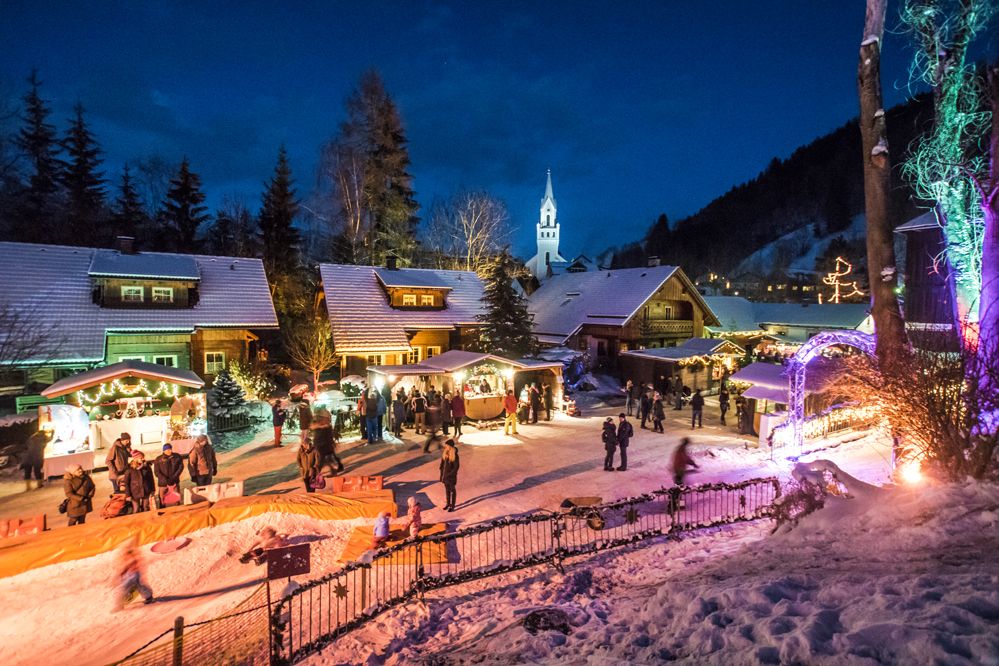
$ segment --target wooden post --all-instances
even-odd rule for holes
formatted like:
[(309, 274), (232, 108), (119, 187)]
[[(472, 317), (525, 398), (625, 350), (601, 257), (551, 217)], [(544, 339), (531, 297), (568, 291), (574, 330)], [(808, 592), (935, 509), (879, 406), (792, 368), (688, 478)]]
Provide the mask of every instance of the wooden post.
[(363, 567), (360, 569), (361, 577), (361, 611), (362, 613), (367, 606), (368, 586), (368, 567)]
[(173, 666), (182, 666), (183, 660), (183, 643), (184, 621), (183, 615), (175, 618), (174, 627), (173, 649), (172, 662)]

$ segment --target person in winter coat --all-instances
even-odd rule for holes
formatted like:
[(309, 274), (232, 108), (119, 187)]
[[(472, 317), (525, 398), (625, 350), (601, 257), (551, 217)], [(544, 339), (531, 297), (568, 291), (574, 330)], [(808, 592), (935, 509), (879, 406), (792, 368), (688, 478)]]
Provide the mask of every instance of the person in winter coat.
[(696, 423), (698, 427), (702, 428), (702, 418), (704, 403), (704, 399), (699, 388), (697, 389), (690, 402), (692, 412), (691, 423), (691, 428), (694, 428)]
[(259, 531), (255, 540), (247, 550), (240, 556), (239, 561), (244, 564), (246, 564), (252, 561), (258, 566), (262, 564), (266, 561), (266, 551), (272, 549), (283, 547), (287, 545), (287, 535), (278, 533), (273, 527), (267, 526)]
[(183, 470), (183, 462), (179, 456), (173, 453), (172, 444), (164, 444), (163, 453), (154, 460), (153, 469), (158, 487), (157, 494), (160, 508), (164, 507), (164, 496), (171, 486), (179, 492), (180, 481)]
[(379, 392), (377, 400), (376, 421), (376, 441), (380, 442), (384, 441), (383, 432), (385, 416), (388, 410), (388, 404), (383, 393)]
[(433, 402), (428, 399), (429, 405), (426, 415), (426, 429), (428, 434), (424, 444), (423, 453), (429, 453), (431, 443), (438, 438), (438, 431), (440, 430), (442, 421), (442, 400), (440, 394), (435, 394)]
[(459, 456), (454, 439), (448, 439), (445, 443), (440, 464), (440, 481), (444, 484), (445, 488), (446, 503), (444, 509), (449, 512), (455, 510), (456, 500), (456, 492), (457, 476), (460, 465)]
[(67, 508), (68, 526), (85, 523), (86, 514), (93, 510), (92, 502), (96, 489), (92, 479), (79, 465), (72, 465), (67, 468), (63, 478), (63, 488), (67, 501)]
[(508, 389), (503, 403), (505, 412), (504, 427), (504, 434), (509, 435), (512, 426), (512, 435), (517, 435), (517, 418), (518, 402), (512, 389)]
[(426, 398), (422, 396), (418, 390), (414, 389), (412, 395), (410, 402), (414, 417), (416, 434), (424, 434), (426, 420), (427, 404)]
[(404, 400), (398, 398), (392, 402), (392, 427), (393, 435), (397, 438), (401, 438), (401, 435), (404, 423), (406, 419), (406, 404)]
[(152, 471), (142, 451), (134, 451), (131, 458), (130, 465), (123, 478), (123, 486), (127, 501), (131, 502), (133, 514), (150, 510), (150, 498), (156, 490)]
[(379, 439), (378, 424), (378, 405), (379, 393), (374, 389), (369, 390), (364, 398), (365, 427), (367, 444), (373, 444)]
[(416, 498), (411, 496), (407, 501), (408, 508), (407, 515), (407, 521), (406, 530), (411, 537), (417, 537), (422, 526), (422, 509)]
[(462, 427), (466, 414), (465, 402), (461, 393), (462, 389), (458, 387), (455, 394), (451, 400), (451, 413), (454, 426), (454, 436), (459, 438), (462, 434)]
[(531, 410), (531, 423), (535, 425), (538, 421), (539, 413), (542, 403), (541, 394), (536, 383), (532, 383), (529, 392), (529, 399)]
[(379, 549), (387, 543), (391, 533), (390, 524), (390, 513), (384, 510), (377, 515), (373, 529), (373, 534), (372, 549)]
[(726, 415), (730, 405), (730, 399), (728, 390), (723, 386), (719, 393), (720, 422), (722, 425), (726, 425)]
[(554, 407), (553, 395), (551, 386), (548, 384), (543, 384), (542, 391), (542, 396), (544, 407), (546, 414), (546, 421), (551, 421)]
[(35, 431), (28, 439), (25, 446), (25, 451), (21, 463), (26, 491), (31, 491), (31, 477), (34, 476), (35, 487), (41, 489), (44, 484), (44, 476), (43, 472), (45, 457), (45, 450), (51, 438), (50, 431)]
[(314, 489), (311, 483), (319, 476), (321, 469), (321, 456), (310, 440), (306, 439), (300, 447), (297, 456), (297, 462), (300, 473), (300, 478), (303, 480), (307, 493), (313, 493)]
[(601, 436), (605, 451), (604, 471), (613, 471), (614, 456), (617, 445), (616, 429), (612, 417), (607, 417), (603, 423)]
[(631, 379), (628, 379), (623, 389), (626, 399), (626, 412), (628, 416), (632, 416), (635, 408), (636, 391), (635, 386)]
[[(189, 455), (189, 465), (195, 486), (206, 486), (211, 484), (212, 478), (218, 474), (216, 453), (208, 436), (204, 434), (197, 436), (194, 446)], [(311, 418), (311, 410), (307, 410)]]
[(146, 604), (153, 602), (153, 594), (151, 588), (142, 580), (145, 573), (145, 567), (138, 550), (138, 541), (132, 536), (122, 547), (117, 564), (118, 592), (115, 610), (119, 611), (123, 609), (124, 605), (132, 601), (136, 595), (141, 596)]
[(449, 436), (449, 428), (452, 423), (452, 401), (450, 393), (444, 392), (441, 403), (441, 412), (442, 432), (445, 437)]
[(627, 420), (625, 413), (619, 413), (619, 423), (617, 429), (617, 440), (620, 451), (620, 459), (621, 463), (617, 471), (627, 471), (627, 450), (630, 439), (634, 434), (632, 425)]
[(639, 400), (639, 411), (641, 418), (640, 428), (645, 429), (651, 410), (652, 402), (647, 388), (643, 386)]
[(690, 439), (685, 437), (674, 452), (672, 464), (674, 477), (673, 478), (675, 486), (683, 486), (686, 474), (689, 472), (690, 468), (698, 469), (699, 467), (694, 461), (688, 451), (690, 443)]
[(281, 399), (275, 399), (272, 403), (272, 422), (274, 430), (274, 446), (282, 446), (282, 430), (287, 417), (287, 413), (282, 404)]
[(130, 440), (130, 435), (126, 432), (122, 432), (112, 445), (106, 457), (105, 462), (108, 469), (108, 478), (112, 485), (112, 493), (117, 493), (121, 492), (121, 485), (123, 476), (128, 467), (131, 454)]
[(683, 405), (683, 384), (679, 374), (675, 379), (673, 390), (675, 398), (675, 403), (674, 410), (681, 410)]
[(304, 441), (304, 440), (308, 435), (314, 419), (311, 407), (307, 400), (303, 399), (298, 406), (298, 415), (300, 431), (300, 440)]
[(663, 422), (665, 418), (663, 398), (657, 391), (653, 398), (652, 409), (653, 431), (655, 432), (664, 433)]
[[(330, 415), (325, 414), (318, 415), (312, 426), (312, 444), (319, 456), (320, 461), (319, 466), (320, 472), (325, 465), (329, 465), (331, 476), (341, 472), (345, 469), (343, 464), (336, 454), (336, 439)], [(333, 469), (333, 462), (337, 466), (336, 470)]]

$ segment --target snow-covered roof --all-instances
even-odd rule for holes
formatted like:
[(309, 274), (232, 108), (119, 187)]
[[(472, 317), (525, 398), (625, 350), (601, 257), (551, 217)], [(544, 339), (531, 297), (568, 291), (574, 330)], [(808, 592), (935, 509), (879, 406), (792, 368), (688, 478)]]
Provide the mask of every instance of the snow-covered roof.
[(152, 253), (130, 253), (124, 254), (116, 250), (98, 249), (94, 254), (89, 271), (90, 276), (119, 277), (130, 277), (150, 279), (200, 280), (200, 275), (197, 263), (193, 256)]
[[(730, 380), (738, 382), (749, 383), (755, 386), (782, 392), (783, 400), (776, 400), (772, 394), (766, 395), (766, 399), (787, 403), (787, 394), (790, 389), (790, 382), (786, 366), (763, 362), (754, 362), (730, 376)], [(805, 382), (805, 390), (809, 393), (820, 391), (826, 386), (833, 381), (837, 372), (841, 367), (841, 363), (832, 358), (818, 357), (810, 362), (806, 371)]]
[(452, 289), (435, 271), (408, 268), (396, 269), (391, 269), (383, 267), (377, 267), (373, 270), (381, 282), (387, 287), (404, 287)]
[(487, 361), (493, 361), (506, 365), (510, 365), (519, 370), (524, 369), (562, 368), (562, 362), (552, 362), (535, 359), (510, 359), (492, 354), (459, 350), (450, 350), (439, 355), (426, 359), (418, 364), (398, 365), (369, 366), (368, 370), (385, 375), (435, 375), (452, 373), (472, 365)]
[(386, 293), (381, 285), (377, 267), (333, 264), (320, 264), (320, 270), (335, 346), (339, 353), (373, 353), (410, 350), (409, 338), (405, 332), (426, 329), (453, 329), (457, 326), (477, 325), (479, 315), (486, 311), (482, 303), (483, 283), (473, 271), (421, 269), (405, 269), (398, 271), (417, 276), (424, 274), (423, 280), (438, 280), (450, 291), (446, 299), (446, 308), (439, 310), (404, 310), (391, 307)]
[(134, 360), (127, 360), (83, 372), (61, 379), (45, 389), (40, 394), (46, 397), (57, 397), (123, 378), (132, 378), (163, 381), (191, 388), (202, 388), (205, 382), (193, 371)]
[(592, 271), (554, 275), (542, 284), (531, 296), (528, 303), (528, 309), (534, 317), (534, 329), (536, 334), (550, 340), (560, 338), (562, 342), (585, 324), (624, 326), (649, 298), (670, 278), (675, 274), (683, 281), (690, 295), (696, 300), (700, 300), (705, 310), (705, 322), (714, 321), (714, 316), (699, 294), (680, 269), (674, 266), (649, 267), (602, 271)]
[(720, 332), (742, 332), (759, 331), (763, 325), (770, 324), (835, 329), (855, 329), (861, 326), (868, 316), (869, 306), (863, 303), (857, 304), (828, 304), (768, 303), (752, 302), (739, 296), (708, 296), (704, 298), (718, 319), (721, 325), (715, 326), (706, 323), (711, 329)]
[(25, 362), (99, 362), (105, 358), (105, 337), (110, 332), (137, 332), (190, 331), (196, 328), (276, 328), (278, 324), (262, 262), (258, 259), (160, 253), (151, 252), (127, 256), (149, 258), (150, 265), (181, 266), (175, 259), (193, 260), (200, 278), (198, 303), (194, 307), (162, 309), (116, 307), (103, 308), (93, 302), (90, 270), (96, 255), (106, 256), (112, 251), (92, 248), (7, 242), (0, 243), (0, 306), (9, 306), (42, 325), (52, 327), (52, 336), (60, 344), (54, 358), (29, 359)]
[(667, 360), (679, 360), (689, 358), (719, 354), (742, 355), (745, 350), (730, 341), (722, 339), (696, 338), (690, 338), (681, 345), (674, 347), (655, 348), (640, 350), (636, 350), (624, 352), (625, 355)]

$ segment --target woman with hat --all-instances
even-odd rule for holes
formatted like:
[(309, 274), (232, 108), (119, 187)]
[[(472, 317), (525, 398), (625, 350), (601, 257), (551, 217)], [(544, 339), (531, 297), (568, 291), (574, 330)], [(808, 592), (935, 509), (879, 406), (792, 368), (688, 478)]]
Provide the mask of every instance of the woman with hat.
[(133, 450), (128, 468), (123, 477), (123, 489), (126, 495), (126, 499), (131, 502), (133, 513), (149, 511), (150, 507), (149, 500), (155, 490), (154, 478), (150, 465), (146, 462), (144, 454), (138, 450)]
[(64, 475), (63, 487), (66, 498), (66, 512), (69, 526), (85, 523), (86, 514), (93, 510), (92, 502), (96, 489), (90, 475), (85, 472), (80, 465), (70, 465)]

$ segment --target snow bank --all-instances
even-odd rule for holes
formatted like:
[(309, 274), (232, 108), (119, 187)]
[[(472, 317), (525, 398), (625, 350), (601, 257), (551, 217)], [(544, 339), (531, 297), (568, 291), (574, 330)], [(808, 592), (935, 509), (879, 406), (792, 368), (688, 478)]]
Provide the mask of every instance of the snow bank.
[[(684, 663), (836, 663), (999, 663), (999, 487), (991, 485), (950, 486), (882, 490), (878, 501), (855, 500), (858, 508), (847, 518), (831, 521), (820, 512), (805, 518), (795, 531), (770, 537), (768, 523), (728, 526), (674, 544), (665, 542), (629, 551), (614, 551), (568, 569), (563, 577), (547, 569), (483, 581), (440, 592), (430, 603), (430, 613), (415, 613), (410, 605), (396, 609), (309, 661), (314, 664), (357, 662), (399, 664), (422, 661), (509, 663), (657, 663), (669, 660)], [(532, 637), (520, 624), (525, 613), (544, 607), (560, 608), (571, 620), (570, 634), (550, 630)]]

